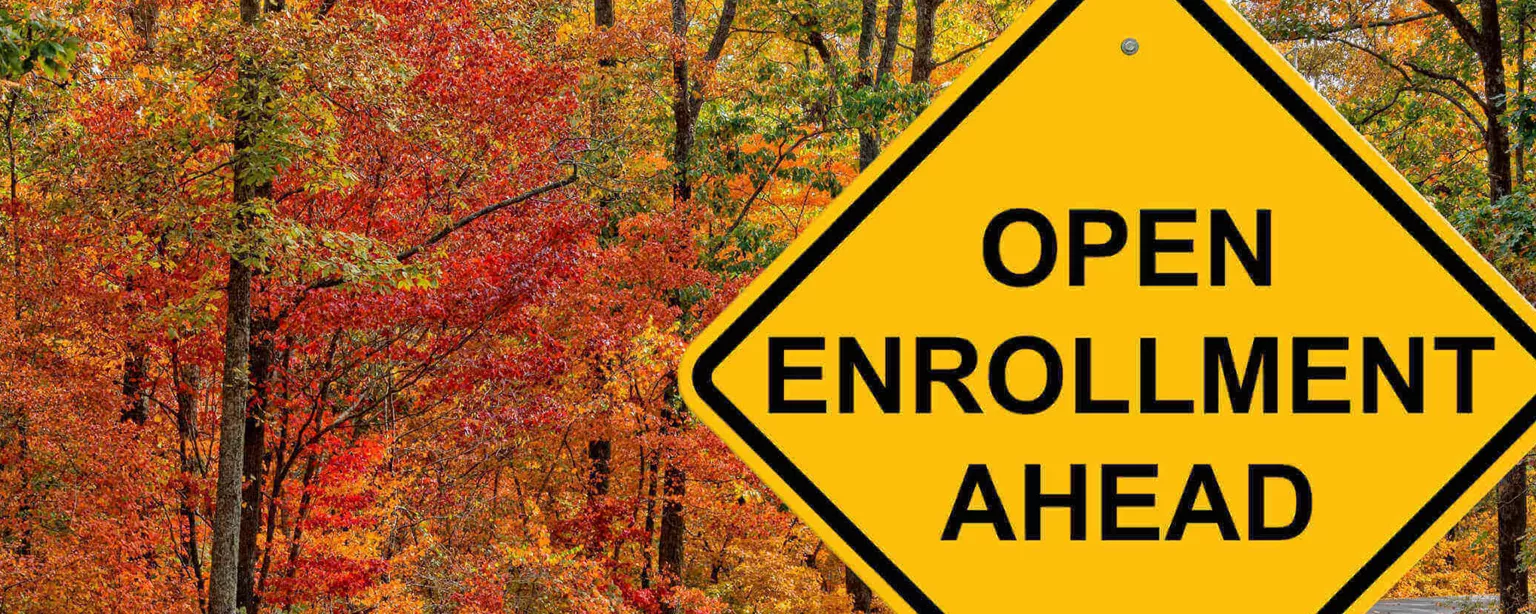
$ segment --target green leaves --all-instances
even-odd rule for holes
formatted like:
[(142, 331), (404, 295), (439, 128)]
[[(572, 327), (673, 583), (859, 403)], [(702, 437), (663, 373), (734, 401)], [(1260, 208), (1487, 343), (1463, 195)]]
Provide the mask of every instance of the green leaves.
[(81, 40), (71, 35), (68, 24), (52, 16), (29, 10), (26, 4), (0, 6), (0, 79), (15, 81), (34, 71), (47, 78), (58, 79), (65, 77), (81, 47)]
[(1468, 206), (1460, 208), (1450, 214), (1450, 219), (1457, 228), (1492, 261), (1497, 263), (1512, 259), (1528, 262), (1536, 251), (1536, 213), (1529, 205), (1532, 195), (1518, 190), (1516, 194), (1490, 204), (1487, 199), (1476, 199)]
[(1522, 94), (1517, 93), (1511, 96), (1508, 105), (1507, 121), (1510, 127), (1513, 144), (1518, 148), (1527, 152), (1531, 151), (1536, 144), (1536, 96), (1529, 92)]
[(268, 227), (267, 232), (273, 248), (286, 253), (284, 260), (296, 264), (301, 276), (294, 281), (304, 282), (315, 279), (339, 279), (360, 281), (363, 286), (378, 290), (408, 290), (416, 288), (431, 288), (437, 285), (435, 270), (429, 266), (401, 263), (394, 255), (394, 248), (388, 244), (361, 234), (316, 228), (290, 222)]

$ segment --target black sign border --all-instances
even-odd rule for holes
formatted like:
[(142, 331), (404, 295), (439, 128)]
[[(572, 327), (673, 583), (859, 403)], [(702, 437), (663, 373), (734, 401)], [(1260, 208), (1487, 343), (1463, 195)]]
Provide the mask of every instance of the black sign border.
[[(691, 375), (697, 393), (790, 488), (909, 605), (922, 614), (939, 614), (943, 611), (813, 483), (712, 382), (715, 369), (978, 106), (1085, 0), (1057, 0), (940, 114), (766, 289), (699, 356)], [(1536, 357), (1536, 334), (1522, 317), (1362, 158), (1205, 0), (1176, 0), (1438, 263), (1532, 355)], [(1431, 528), (1536, 422), (1535, 396), (1434, 495), (1432, 499), (1321, 607), (1320, 614), (1342, 614)]]

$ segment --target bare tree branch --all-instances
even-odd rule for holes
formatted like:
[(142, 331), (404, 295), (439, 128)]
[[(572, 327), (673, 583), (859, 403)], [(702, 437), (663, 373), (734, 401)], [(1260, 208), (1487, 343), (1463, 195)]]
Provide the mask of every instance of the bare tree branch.
[[(1448, 92), (1420, 83), (1414, 79), (1409, 71), (1380, 52), (1364, 45), (1340, 38), (1321, 38), (1320, 42), (1339, 44), (1366, 54), (1399, 75), (1405, 84), (1407, 90), (1431, 95), (1441, 98), (1450, 104), (1465, 116), (1479, 130), (1483, 129), (1483, 120), (1460, 100)], [(1481, 105), (1481, 101), (1474, 98), (1475, 102)]]
[[(450, 235), (484, 217), (516, 204), (521, 203), (574, 183), (578, 177), (574, 168), (569, 176), (547, 183), (520, 194), (493, 203), (455, 221), (421, 242), (396, 254), (393, 258), (401, 263), (408, 261), (426, 249), (444, 240)], [(280, 321), (302, 302), (309, 291), (336, 287), (344, 284), (351, 280), (341, 277), (331, 277), (312, 282), (305, 287), (298, 298), (283, 309), (276, 319)]]
[(888, 0), (883, 33), (881, 34), (882, 43), (874, 81), (878, 84), (887, 83), (891, 78), (896, 53), (899, 43), (899, 36), (901, 27), (903, 6), (903, 0)]
[(1409, 24), (1429, 18), (1439, 16), (1439, 12), (1429, 11), (1400, 17), (1368, 22), (1354, 23), (1310, 29), (1286, 33), (1270, 39), (1275, 42), (1288, 42), (1319, 39), (1343, 33), (1385, 27)]
[(1483, 110), (1485, 115), (1490, 111), (1489, 105), (1482, 95), (1463, 80), (1458, 77), (1421, 66), (1411, 61), (1405, 61), (1404, 65), (1416, 72), (1430, 78), (1452, 83), (1465, 93)]
[(824, 34), (821, 30), (819, 20), (814, 17), (805, 17), (795, 16), (794, 20), (807, 38), (803, 41), (796, 41), (807, 45), (814, 49), (823, 63), (834, 75), (840, 73), (841, 61), (835, 50), (833, 50), (827, 42)]
[(721, 55), (731, 33), (737, 10), (737, 0), (724, 0), (721, 9), (717, 24), (703, 60), (706, 64), (717, 61)]
[(452, 233), (467, 226), (479, 219), (505, 208), (531, 199), (574, 183), (578, 179), (574, 170), (571, 174), (559, 180), (548, 183), (518, 195), (498, 201), (456, 221), (433, 235), (423, 242), (396, 255), (395, 259), (403, 263), (427, 248), (445, 239)]
[[(724, 0), (713, 35), (702, 61), (706, 64), (712, 64), (718, 61), (732, 32), (737, 10), (737, 0)], [(689, 107), (688, 111), (690, 122), (696, 122), (703, 105), (703, 81), (694, 78), (688, 99)]]
[(946, 59), (935, 63), (935, 68), (949, 64), (957, 60), (966, 55), (984, 47), (995, 40), (995, 37), (989, 37), (956, 52)]
[(821, 135), (824, 131), (814, 131), (803, 135), (786, 148), (782, 148), (777, 152), (775, 161), (765, 174), (763, 180), (755, 186), (753, 191), (744, 202), (730, 226), (723, 231), (714, 242), (708, 253), (712, 256), (717, 253), (727, 242), (729, 238), (740, 226), (745, 220), (751, 208), (774, 179), (774, 175), (786, 160), (797, 150), (812, 139)]
[(1483, 48), (1482, 35), (1477, 28), (1460, 10), (1454, 0), (1422, 0), (1425, 4), (1436, 10), (1448, 20), (1461, 38), (1476, 52), (1480, 53)]

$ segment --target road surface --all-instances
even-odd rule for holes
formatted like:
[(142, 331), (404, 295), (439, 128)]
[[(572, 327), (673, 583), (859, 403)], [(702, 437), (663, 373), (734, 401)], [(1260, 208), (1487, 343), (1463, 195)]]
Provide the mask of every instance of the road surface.
[(1496, 611), (1492, 597), (1486, 596), (1439, 598), (1387, 600), (1380, 602), (1370, 610), (1370, 614), (1479, 614)]

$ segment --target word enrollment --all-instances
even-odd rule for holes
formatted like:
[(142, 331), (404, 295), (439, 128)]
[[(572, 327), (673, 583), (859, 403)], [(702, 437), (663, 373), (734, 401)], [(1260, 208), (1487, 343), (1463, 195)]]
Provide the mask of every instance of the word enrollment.
[[(884, 415), (958, 413), (1026, 416), (1065, 412), (1083, 415), (1319, 415), (1446, 412), (1473, 413), (1476, 406), (1473, 389), (1479, 357), (1494, 349), (1493, 337), (1450, 336), (1384, 339), (1370, 336), (1207, 336), (1191, 340), (1139, 339), (1095, 342), (1091, 337), (1058, 339), (1022, 334), (983, 344), (957, 336), (778, 336), (768, 338), (768, 412), (772, 414), (831, 415), (876, 412)], [(975, 463), (964, 469), (953, 509), (940, 532), (941, 539), (1088, 539), (1087, 500), (1097, 498), (1101, 512), (1095, 537), (1105, 540), (1180, 540), (1192, 523), (1212, 526), (1221, 540), (1285, 540), (1300, 536), (1312, 515), (1312, 493), (1304, 472), (1288, 464), (1253, 464), (1246, 471), (1247, 492), (1248, 514), (1244, 531), (1231, 513), (1212, 465), (1193, 465), (1165, 527), (1123, 527), (1116, 520), (1119, 508), (1157, 506), (1152, 494), (1132, 491), (1135, 478), (1159, 477), (1157, 464), (1048, 467), (1025, 465), (1022, 513), (1012, 514), (1000, 499), (988, 465)], [(1257, 209), (1247, 235), (1227, 210), (1143, 209), (1132, 220), (1111, 209), (1073, 209), (1057, 220), (1033, 209), (1015, 208), (996, 214), (982, 233), (981, 262), (993, 281), (1014, 288), (1031, 288), (1058, 274), (1071, 286), (1085, 286), (1092, 260), (1115, 257), (1137, 259), (1137, 282), (1141, 287), (1227, 286), (1229, 279), (1257, 287), (1270, 287), (1273, 278), (1272, 211)], [(1117, 375), (1095, 373), (1094, 350), (1136, 356), (1134, 395), (1098, 393), (1092, 380)], [(1028, 266), (1002, 257), (1003, 233), (1030, 233), (1040, 246)], [(1199, 378), (1196, 394), (1175, 395), (1164, 392), (1175, 369)], [(1159, 364), (1159, 343), (1199, 348), (1175, 366)], [(1175, 254), (1208, 263), (1204, 270), (1180, 270), (1160, 262), (1160, 256)], [(1041, 510), (1049, 508), (1071, 510), (1063, 527), (1041, 526)], [(1426, 388), (1446, 386), (1435, 398), (1455, 398), (1454, 404), (1426, 408)], [(1295, 504), (1288, 518), (1265, 518), (1282, 498)], [(1025, 367), (1044, 376), (1010, 382), (1010, 367)], [(829, 380), (826, 393), (817, 396), (801, 386)], [(1197, 253), (1193, 236), (1205, 234), (1208, 259)], [(1126, 250), (1132, 225), (1138, 234), (1135, 250)], [(1088, 474), (1093, 473), (1099, 488), (1089, 493)], [(1046, 491), (1042, 481), (1062, 486)], [(1283, 407), (1281, 390), (1290, 392)]]

